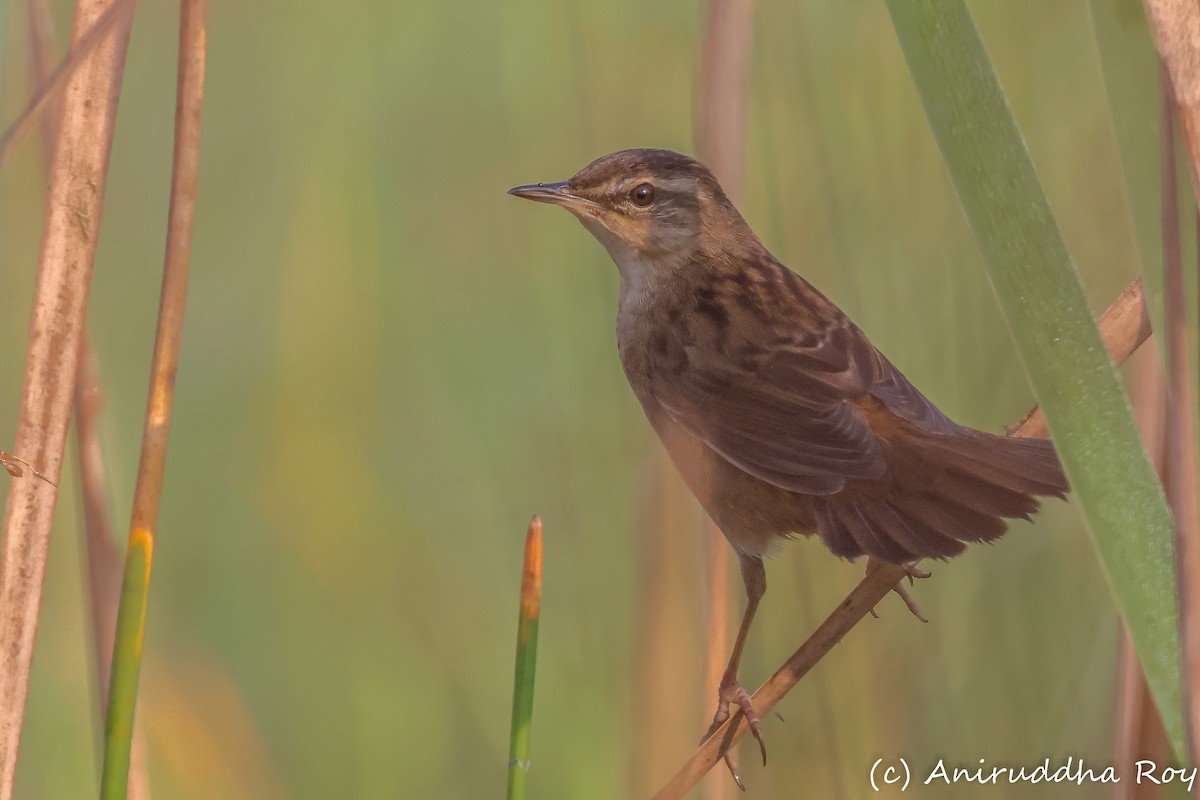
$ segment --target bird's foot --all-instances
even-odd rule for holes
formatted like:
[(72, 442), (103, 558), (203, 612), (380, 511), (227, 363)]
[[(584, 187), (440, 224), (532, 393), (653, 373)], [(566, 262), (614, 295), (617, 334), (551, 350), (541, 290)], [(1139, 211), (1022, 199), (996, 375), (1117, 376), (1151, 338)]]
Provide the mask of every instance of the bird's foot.
[[(723, 679), (718, 691), (718, 705), (711, 724), (701, 740), (705, 741), (730, 718), (729, 705), (736, 705), (746, 719), (748, 729), (759, 744), (763, 765), (766, 766), (767, 756), (765, 744), (762, 734), (760, 719), (753, 706), (751, 697), (735, 677)], [(738, 773), (736, 763), (728, 752), (725, 756), (725, 762), (739, 788), (745, 789)]]
[[(917, 603), (902, 583), (898, 583), (893, 589), (903, 601), (910, 612), (923, 623), (929, 622), (921, 612)], [(919, 568), (916, 561), (901, 565), (906, 574), (910, 585), (914, 585), (914, 579), (925, 579), (931, 576), (931, 572)], [(884, 562), (869, 558), (867, 566), (868, 574), (884, 564)], [(871, 612), (873, 617), (879, 618), (873, 608)]]

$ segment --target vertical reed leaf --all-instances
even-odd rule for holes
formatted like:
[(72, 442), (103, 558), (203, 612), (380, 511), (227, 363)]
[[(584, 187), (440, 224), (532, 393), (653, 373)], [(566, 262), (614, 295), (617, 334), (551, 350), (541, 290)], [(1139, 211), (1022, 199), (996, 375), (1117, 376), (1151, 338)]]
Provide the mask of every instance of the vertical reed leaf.
[(523, 800), (530, 761), (530, 741), (540, 607), (542, 568), (542, 522), (536, 515), (529, 526), (525, 544), (519, 613), (514, 684), (507, 796), (508, 800)]
[(1185, 753), (1180, 701), (1179, 643), (1171, 520), (1160, 485), (1146, 457), (1125, 396), (1086, 301), (1079, 279), (1032, 163), (969, 12), (962, 0), (887, 0), (889, 11), (940, 150), (985, 260), (989, 277), (1057, 444), (1117, 606), (1126, 623), (1176, 753)]

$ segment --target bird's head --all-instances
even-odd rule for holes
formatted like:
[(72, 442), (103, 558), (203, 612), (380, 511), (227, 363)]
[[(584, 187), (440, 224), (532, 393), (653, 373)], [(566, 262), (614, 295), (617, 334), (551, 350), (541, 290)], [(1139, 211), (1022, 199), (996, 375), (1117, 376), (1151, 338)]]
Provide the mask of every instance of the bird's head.
[(597, 159), (567, 181), (524, 185), (511, 188), (508, 193), (531, 200), (559, 205), (572, 212), (607, 249), (626, 279), (641, 282), (677, 268), (704, 251), (724, 246), (726, 239), (752, 235), (708, 168), (693, 158), (665, 149), (633, 149), (615, 152)]

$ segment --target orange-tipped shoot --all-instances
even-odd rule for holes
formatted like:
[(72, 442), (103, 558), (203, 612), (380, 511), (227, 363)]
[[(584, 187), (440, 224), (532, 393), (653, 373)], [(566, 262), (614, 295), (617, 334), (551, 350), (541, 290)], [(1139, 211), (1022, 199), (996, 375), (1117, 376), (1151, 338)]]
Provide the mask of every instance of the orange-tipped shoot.
[(539, 516), (534, 516), (529, 526), (525, 543), (518, 626), (508, 778), (508, 800), (519, 800), (525, 797), (526, 774), (529, 768), (530, 737), (542, 579), (542, 523)]

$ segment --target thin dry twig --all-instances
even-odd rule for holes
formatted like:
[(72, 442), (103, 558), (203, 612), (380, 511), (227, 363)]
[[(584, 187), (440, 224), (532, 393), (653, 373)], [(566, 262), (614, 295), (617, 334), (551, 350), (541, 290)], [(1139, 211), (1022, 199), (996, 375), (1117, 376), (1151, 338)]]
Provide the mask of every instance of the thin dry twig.
[(1200, 671), (1200, 518), (1197, 513), (1196, 470), (1194, 447), (1194, 408), (1190, 374), (1191, 359), (1187, 326), (1187, 305), (1183, 274), (1182, 242), (1179, 214), (1174, 123), (1175, 109), (1170, 80), (1164, 68), (1161, 81), (1162, 89), (1162, 239), (1164, 262), (1165, 330), (1162, 337), (1167, 356), (1166, 463), (1166, 491), (1175, 524), (1175, 545), (1182, 657), (1184, 714), (1192, 763), (1200, 763)]
[[(884, 564), (877, 569), (870, 571), (819, 627), (753, 695), (753, 705), (760, 715), (765, 715), (876, 605), (907, 575), (902, 567)], [(668, 782), (653, 796), (653, 800), (673, 800), (684, 797), (747, 730), (742, 712), (737, 711), (693, 753)], [(1143, 323), (1145, 310), (1113, 309), (1130, 303), (1129, 295), (1132, 290), (1138, 304), (1143, 302), (1140, 281), (1135, 281), (1100, 319), (1108, 346), (1145, 341), (1135, 333)], [(1032, 413), (1008, 435), (1027, 436), (1036, 428), (1037, 413)], [(1122, 363), (1136, 346), (1129, 352), (1109, 351), (1115, 363)], [(1120, 326), (1120, 331), (1110, 330)]]
[[(83, 327), (97, 239), (113, 128), (128, 39), (129, 24), (110, 26), (111, 34), (91, 48), (66, 78), (61, 123), (51, 169), (46, 217), (14, 448), (56, 481), (60, 474), (73, 392), (80, 331)], [(57, 489), (52, 484), (38, 481), (16, 481), (9, 488), (0, 561), (0, 800), (11, 797)], [(72, 39), (74, 51), (113, 2), (82, 0), (77, 5)]]
[(162, 287), (140, 461), (136, 481), (117, 625), (118, 639), (114, 646), (106, 724), (106, 745), (101, 785), (102, 796), (124, 798), (130, 763), (130, 753), (149, 586), (165, 468), (170, 423), (186, 303), (199, 166), (206, 55), (206, 0), (182, 0), (181, 6), (175, 136), (169, 213)]

